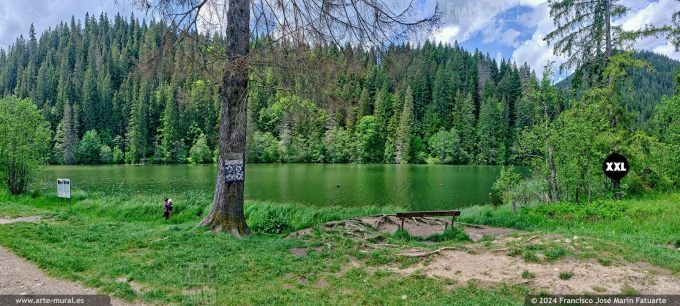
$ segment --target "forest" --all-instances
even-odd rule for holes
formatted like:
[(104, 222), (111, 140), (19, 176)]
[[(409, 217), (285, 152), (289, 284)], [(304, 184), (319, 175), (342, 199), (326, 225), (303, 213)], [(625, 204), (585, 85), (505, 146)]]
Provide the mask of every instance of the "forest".
[[(521, 156), (515, 151), (520, 130), (532, 125), (535, 111), (529, 98), (538, 79), (531, 67), (502, 59), (500, 63), (479, 51), (467, 51), (457, 45), (445, 45), (426, 42), (419, 46), (405, 44), (391, 47), (384, 51), (328, 46), (288, 49), (281, 46), (280, 57), (305, 59), (305, 68), (255, 66), (250, 89), (247, 159), (251, 162), (410, 163), (494, 164), (522, 164)], [(62, 23), (38, 36), (32, 26), (27, 38), (19, 37), (9, 49), (0, 51), (0, 94), (32, 99), (49, 122), (53, 134), (51, 164), (125, 163), (204, 163), (213, 161), (218, 133), (219, 104), (215, 73), (222, 69), (221, 57), (214, 56), (225, 42), (220, 35), (197, 35), (198, 39), (182, 39), (164, 23), (117, 16), (112, 20), (102, 13), (98, 18), (88, 15), (82, 23), (73, 18), (70, 23)], [(637, 79), (644, 78), (643, 87), (636, 90), (629, 108), (645, 123), (661, 96), (673, 94), (672, 70), (678, 63), (662, 56), (644, 53), (664, 75), (636, 72)], [(565, 108), (570, 99), (560, 97), (560, 109)]]
[[(611, 151), (627, 153), (637, 169), (623, 187), (629, 193), (677, 187), (678, 176), (673, 129), (665, 129), (663, 125), (677, 121), (676, 61), (653, 53), (615, 51), (607, 67), (597, 71), (597, 77), (610, 79), (608, 83), (588, 84), (573, 81), (573, 76), (553, 85), (554, 66), (549, 63), (540, 77), (529, 65), (494, 59), (477, 50), (470, 52), (455, 44), (392, 45), (383, 50), (330, 45), (289, 46), (281, 43), (273, 48), (259, 48), (271, 42), (267, 37), (252, 38), (253, 58), (249, 91), (246, 159), (255, 163), (423, 163), (501, 165), (530, 165), (534, 174), (518, 186), (502, 176), (509, 186), (497, 186), (499, 197), (511, 189), (515, 198), (555, 201), (563, 194), (570, 200), (610, 193), (609, 183), (598, 176), (598, 163)], [(54, 164), (141, 163), (211, 163), (216, 161), (220, 105), (217, 81), (223, 68), (225, 39), (220, 35), (191, 33), (187, 38), (164, 22), (117, 16), (112, 20), (102, 13), (98, 18), (88, 15), (82, 23), (74, 18), (42, 33), (39, 39), (32, 26), (27, 38), (21, 37), (6, 51), (0, 49), (0, 93), (32, 101), (48, 123), (51, 133), (47, 162)]]

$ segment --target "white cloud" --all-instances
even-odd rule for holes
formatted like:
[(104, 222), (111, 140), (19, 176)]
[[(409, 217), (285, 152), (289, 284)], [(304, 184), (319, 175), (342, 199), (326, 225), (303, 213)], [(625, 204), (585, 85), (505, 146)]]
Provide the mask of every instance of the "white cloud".
[(453, 40), (457, 36), (460, 31), (460, 28), (456, 25), (450, 25), (444, 27), (432, 35), (434, 35), (434, 37), (435, 41), (442, 42), (449, 42)]
[(553, 54), (552, 49), (543, 39), (553, 28), (552, 20), (549, 15), (549, 7), (547, 3), (543, 3), (531, 11), (521, 16), (518, 21), (526, 27), (536, 29), (530, 39), (524, 41), (513, 51), (512, 58), (516, 63), (520, 65), (526, 62), (536, 71), (539, 76), (543, 73), (544, 66), (551, 61), (556, 63), (555, 68), (565, 60)]
[[(535, 29), (531, 38), (519, 44), (512, 54), (513, 60), (520, 64), (526, 62), (540, 74), (546, 64), (550, 61), (555, 61), (557, 66), (563, 62), (564, 58), (554, 55), (551, 47), (543, 40), (544, 36), (555, 28), (549, 15), (549, 7), (547, 3), (542, 3), (526, 14), (520, 16), (518, 21), (526, 27)], [(651, 2), (627, 0), (621, 3), (630, 9), (628, 14), (615, 23), (622, 25), (624, 30), (632, 30), (642, 28), (647, 24), (658, 25), (670, 24), (673, 14), (677, 9), (677, 0), (660, 0), (656, 2)], [(650, 50), (680, 60), (680, 52), (675, 51), (674, 47), (663, 37), (658, 38), (650, 37), (639, 41), (634, 45), (635, 49)]]
[[(639, 29), (643, 28), (647, 25), (651, 25), (660, 26), (672, 23), (672, 14), (677, 11), (678, 6), (677, 0), (661, 0), (657, 2), (652, 2), (645, 6), (631, 12), (620, 23), (623, 29), (627, 31)], [(680, 52), (676, 51), (667, 41), (665, 37), (649, 37), (639, 41), (634, 45), (635, 49), (650, 50), (670, 57), (675, 59), (680, 60)]]
[[(455, 40), (463, 42), (469, 39), (479, 32), (484, 32), (492, 36), (485, 35), (485, 37), (493, 40), (505, 37), (505, 41), (510, 45), (515, 43), (513, 40), (520, 35), (513, 32), (506, 33), (498, 29), (497, 35), (493, 36), (497, 32), (498, 25), (494, 18), (500, 13), (521, 5), (524, 6), (535, 7), (546, 1), (544, 0), (480, 0), (476, 1), (462, 0), (443, 0), (438, 3), (443, 14), (442, 21), (445, 25), (442, 30), (434, 34), (433, 38), (441, 42), (452, 42)], [(446, 31), (452, 25), (457, 25), (457, 30), (454, 35), (442, 35), (441, 32)], [(501, 24), (503, 19), (512, 19), (519, 16), (509, 15), (507, 16), (501, 16)], [(428, 0), (429, 3), (436, 0)]]

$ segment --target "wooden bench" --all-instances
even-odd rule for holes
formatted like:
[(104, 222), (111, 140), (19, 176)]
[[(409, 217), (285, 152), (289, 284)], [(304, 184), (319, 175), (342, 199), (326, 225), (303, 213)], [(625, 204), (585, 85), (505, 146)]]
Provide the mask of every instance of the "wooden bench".
[[(451, 216), (451, 226), (452, 228), (456, 217), (461, 215), (459, 210), (451, 210), (449, 211), (429, 211), (409, 212), (405, 212), (397, 213), (396, 215), (401, 221), (400, 228), (403, 229), (404, 227), (404, 219), (407, 218), (422, 217), (445, 216)], [(448, 225), (448, 222), (445, 228), (446, 229)]]

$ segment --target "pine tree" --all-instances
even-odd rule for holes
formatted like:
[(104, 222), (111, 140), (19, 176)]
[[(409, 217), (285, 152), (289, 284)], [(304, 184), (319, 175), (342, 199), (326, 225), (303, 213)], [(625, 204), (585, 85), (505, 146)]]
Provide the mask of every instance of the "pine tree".
[(171, 85), (165, 85), (162, 89), (158, 96), (161, 100), (165, 102), (165, 107), (162, 120), (162, 145), (163, 158), (165, 162), (179, 162), (178, 150), (181, 145), (180, 141), (179, 120), (179, 111), (175, 92)]
[(127, 143), (126, 162), (131, 163), (135, 163), (140, 161), (145, 158), (148, 150), (148, 131), (147, 126), (148, 98), (148, 94), (145, 83), (141, 85), (137, 85), (133, 97), (133, 103), (130, 116), (130, 122), (128, 126), (128, 130), (126, 135)]
[(484, 164), (503, 164), (505, 161), (505, 145), (504, 141), (506, 136), (506, 127), (504, 123), (506, 112), (503, 103), (493, 96), (490, 96), (484, 100), (480, 109), (479, 121), (477, 126), (478, 150), (477, 163)]
[(84, 129), (87, 131), (97, 129), (98, 125), (98, 115), (99, 111), (98, 107), (99, 99), (99, 95), (97, 91), (97, 82), (94, 65), (90, 64), (86, 69), (83, 81), (82, 96), (82, 108), (84, 117), (83, 122)]
[(59, 124), (58, 124), (55, 136), (54, 157), (55, 162), (68, 165), (76, 163), (75, 154), (77, 138), (77, 133), (73, 118), (73, 112), (70, 104), (67, 100), (63, 109), (63, 116)]
[[(450, 83), (451, 77), (447, 67), (443, 65), (440, 65), (435, 76), (432, 95), (433, 99), (432, 101), (434, 114), (437, 116), (437, 120), (444, 129), (447, 130), (451, 128), (452, 120), (451, 115), (453, 111), (453, 88)], [(436, 126), (435, 129), (438, 130), (440, 126)]]
[(397, 134), (396, 143), (395, 161), (398, 163), (408, 163), (414, 158), (412, 148), (413, 134), (414, 114), (413, 109), (414, 105), (412, 88), (408, 86), (405, 93), (404, 102)]
[(458, 92), (456, 96), (456, 102), (453, 121), (453, 125), (460, 137), (460, 141), (462, 149), (461, 156), (462, 161), (468, 163), (473, 162), (472, 158), (475, 154), (476, 140), (476, 129), (475, 108), (473, 99), (471, 93)]
[(588, 85), (592, 85), (600, 81), (601, 72), (608, 63), (614, 49), (622, 47), (626, 43), (627, 33), (623, 31), (620, 25), (613, 25), (612, 21), (624, 15), (628, 10), (625, 6), (618, 4), (621, 0), (594, 0), (590, 1), (556, 0), (550, 2), (550, 14), (556, 29), (546, 35), (544, 39), (553, 44), (554, 54), (563, 55), (568, 59), (562, 66), (568, 68), (581, 68), (577, 73)]

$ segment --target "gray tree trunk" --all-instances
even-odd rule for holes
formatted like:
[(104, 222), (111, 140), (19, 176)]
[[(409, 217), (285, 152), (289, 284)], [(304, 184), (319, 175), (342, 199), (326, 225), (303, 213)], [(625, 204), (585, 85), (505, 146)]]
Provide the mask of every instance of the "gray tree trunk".
[(611, 57), (612, 52), (611, 31), (611, 0), (605, 0), (605, 13), (604, 11), (605, 17), (605, 27), (606, 42), (605, 57), (608, 63), (610, 57)]
[(550, 166), (550, 174), (551, 196), (551, 201), (554, 202), (560, 201), (560, 197), (558, 189), (557, 181), (556, 176), (556, 166), (552, 146), (548, 141), (547, 148), (548, 158)]
[(227, 58), (222, 78), (220, 91), (221, 111), (218, 170), (214, 198), (210, 213), (199, 225), (210, 227), (215, 231), (227, 231), (237, 236), (248, 235), (250, 232), (246, 223), (243, 209), (244, 199), (244, 181), (236, 182), (226, 182), (223, 164), (228, 160), (238, 159), (245, 160), (245, 152), (247, 121), (248, 78), (249, 66), (248, 60), (250, 37), (250, 0), (229, 0), (227, 16), (227, 27), (226, 34), (227, 48), (226, 52)]

